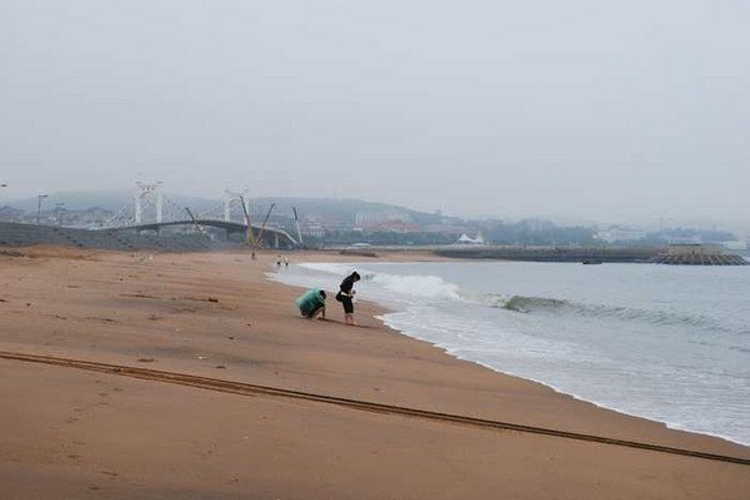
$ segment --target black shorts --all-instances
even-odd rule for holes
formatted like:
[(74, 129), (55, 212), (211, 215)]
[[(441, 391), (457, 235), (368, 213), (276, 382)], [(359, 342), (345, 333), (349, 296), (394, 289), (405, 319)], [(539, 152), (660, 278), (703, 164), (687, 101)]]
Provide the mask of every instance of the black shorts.
[(343, 305), (345, 314), (351, 314), (354, 312), (354, 308), (353, 304), (352, 297), (346, 296), (342, 294), (341, 299), (341, 301)]

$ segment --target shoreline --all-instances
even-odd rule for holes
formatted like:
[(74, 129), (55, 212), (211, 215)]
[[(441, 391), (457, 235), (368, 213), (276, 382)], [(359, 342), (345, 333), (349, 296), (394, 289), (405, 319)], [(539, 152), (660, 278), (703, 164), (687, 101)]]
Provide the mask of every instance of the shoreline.
[[(506, 371), (502, 371), (484, 363), (453, 355), (446, 351), (446, 354), (456, 358), (457, 359), (471, 362), (502, 375), (517, 377), (546, 387), (563, 396), (570, 397), (577, 401), (595, 406), (595, 407), (603, 410), (610, 411), (626, 416), (646, 420), (658, 424), (663, 425), (666, 429), (719, 439), (735, 445), (750, 448), (750, 444), (734, 440), (727, 436), (708, 432), (703, 432), (686, 428), (682, 428), (664, 420), (660, 420), (628, 411), (624, 409), (604, 404), (584, 397), (571, 392), (567, 392), (557, 387), (551, 383)], [(442, 347), (436, 344), (436, 347), (442, 349)]]
[[(742, 499), (750, 484), (746, 466), (500, 430), (493, 431), (260, 396), (246, 397), (66, 369), (0, 360), (0, 391), (10, 408), (0, 416), (0, 477), (9, 495), (19, 498), (156, 498), (196, 497), (221, 500), (246, 495), (265, 498), (487, 498), (499, 495), (517, 498), (681, 498), (685, 496)], [(356, 313), (364, 328), (300, 318), (292, 306), (299, 289), (265, 279), (276, 252), (262, 252), (256, 262), (240, 251), (211, 254), (133, 254), (53, 248), (19, 249), (26, 257), (0, 256), (0, 269), (6, 278), (0, 294), (0, 350), (56, 356), (153, 369), (447, 413), (623, 439), (750, 459), (750, 448), (708, 436), (668, 429), (662, 424), (603, 409), (536, 383), (456, 358), (435, 345), (387, 328), (376, 317), (386, 309), (362, 300)], [(317, 260), (321, 254), (294, 254), (293, 260)], [(350, 262), (350, 256), (328, 256), (324, 258)], [(332, 320), (344, 315), (338, 308), (331, 308)]]
[[(604, 410), (611, 411), (630, 417), (638, 418), (662, 425), (671, 430), (720, 439), (732, 444), (750, 448), (750, 443), (746, 443), (736, 440), (729, 436), (721, 434), (691, 429), (669, 421), (644, 415), (619, 407), (600, 402), (561, 388), (553, 383), (521, 374), (503, 370), (483, 362), (455, 354), (446, 346), (421, 336), (411, 334), (402, 330), (388, 322), (388, 315), (397, 311), (373, 299), (366, 299), (362, 301), (371, 304), (376, 311), (374, 318), (379, 320), (387, 328), (407, 337), (429, 344), (445, 354), (457, 360), (471, 363), (500, 375), (519, 378), (546, 387), (563, 396), (572, 398), (583, 403), (587, 403)], [(409, 253), (403, 254), (399, 253), (395, 254), (389, 253), (384, 257), (379, 259), (377, 263), (441, 262), (459, 262), (458, 259), (445, 257), (437, 255), (413, 253), (417, 260), (409, 260)], [(368, 263), (363, 261), (354, 262), (345, 258), (350, 256), (343, 254), (344, 260), (338, 257), (332, 259), (318, 260), (307, 260), (298, 264), (311, 264), (335, 262), (354, 266)], [(303, 289), (297, 285), (287, 283), (282, 280), (276, 280), (272, 277), (274, 273), (268, 272), (268, 280)], [(472, 262), (472, 258), (460, 261)], [(396, 256), (393, 260), (388, 258)]]
[(590, 404), (600, 409), (615, 412), (625, 416), (642, 419), (658, 424), (664, 425), (667, 429), (719, 439), (732, 444), (750, 448), (750, 444), (735, 440), (728, 436), (724, 435), (684, 428), (670, 422), (642, 415), (596, 401), (574, 393), (566, 391), (549, 382), (509, 371), (504, 371), (485, 363), (451, 353), (449, 349), (442, 345), (421, 337), (410, 335), (388, 324), (385, 318), (388, 314), (387, 312), (374, 317), (381, 320), (386, 327), (394, 330), (403, 335), (429, 344), (456, 360), (468, 362), (489, 370), (504, 376), (516, 377), (545, 387), (550, 389), (559, 395), (572, 398), (583, 403)]

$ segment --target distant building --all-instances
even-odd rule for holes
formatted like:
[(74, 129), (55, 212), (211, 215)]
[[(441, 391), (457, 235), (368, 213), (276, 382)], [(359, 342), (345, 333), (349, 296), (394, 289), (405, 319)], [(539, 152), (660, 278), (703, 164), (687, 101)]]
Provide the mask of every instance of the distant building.
[(0, 207), (0, 220), (10, 222), (15, 222), (33, 224), (37, 223), (38, 218), (44, 224), (60, 224), (68, 227), (89, 228), (99, 228), (114, 216), (113, 212), (98, 207), (94, 207), (80, 210), (74, 210), (66, 209), (60, 206), (54, 209), (44, 210), (39, 214), (35, 211), (29, 212), (8, 206)]
[(468, 235), (464, 233), (457, 239), (456, 243), (460, 244), (469, 245), (482, 245), (486, 244), (486, 243), (482, 234), (478, 233), (476, 237), (474, 238), (469, 237)]
[(687, 236), (681, 237), (675, 236), (671, 236), (667, 238), (668, 244), (673, 245), (699, 245), (702, 243), (702, 239), (698, 236)]
[(412, 219), (408, 213), (396, 210), (381, 210), (383, 211), (361, 212), (357, 212), (355, 215), (355, 227), (366, 229), (374, 229), (380, 226), (397, 223), (406, 224), (412, 224)]
[(470, 232), (470, 228), (466, 224), (450, 223), (441, 223), (439, 224), (431, 224), (423, 227), (422, 230), (426, 232), (437, 233), (441, 233), (447, 235), (458, 235)]
[(614, 226), (604, 231), (600, 231), (596, 236), (598, 239), (607, 243), (624, 242), (630, 242), (644, 239), (647, 235), (645, 231), (637, 229), (626, 228)]
[(416, 232), (421, 230), (419, 225), (398, 220), (387, 220), (373, 226), (369, 226), (368, 229), (373, 231), (397, 232), (401, 233)]
[(300, 225), (300, 231), (303, 236), (308, 236), (315, 237), (319, 238), (325, 236), (326, 232), (326, 228), (320, 224), (316, 223), (304, 223)]
[(347, 226), (341, 220), (336, 218), (317, 215), (306, 215), (300, 223), (300, 232), (304, 235), (315, 237), (323, 237), (327, 232), (340, 230)]
[(721, 243), (725, 248), (732, 251), (738, 251), (740, 252), (748, 250), (748, 241), (736, 240), (738, 241), (728, 241)]
[(9, 206), (0, 207), (0, 220), (8, 222), (22, 222), (25, 213), (24, 210), (17, 209)]
[[(65, 210), (64, 217), (61, 221), (63, 226), (71, 227), (88, 228), (90, 229), (102, 227), (114, 216), (114, 212), (97, 207), (93, 207), (81, 210)], [(56, 218), (54, 211), (48, 212), (48, 218)]]

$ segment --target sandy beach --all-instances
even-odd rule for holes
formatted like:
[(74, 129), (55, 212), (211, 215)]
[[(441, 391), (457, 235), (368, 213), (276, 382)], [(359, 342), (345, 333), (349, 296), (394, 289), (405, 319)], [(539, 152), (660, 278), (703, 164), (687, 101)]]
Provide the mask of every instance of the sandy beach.
[[(0, 356), (0, 499), (442, 499), (477, 498), (550, 499), (745, 499), (750, 488), (750, 466), (561, 437), (428, 420), (281, 396), (235, 394), (71, 367), (15, 360)], [(658, 423), (609, 411), (555, 392), (547, 387), (452, 358), (435, 347), (386, 328), (375, 317), (382, 309), (365, 301), (358, 304), (359, 329), (345, 326), (340, 305), (329, 299), (328, 321), (310, 321), (298, 316), (292, 301), (303, 291), (266, 280), (276, 253), (260, 253), (256, 262), (245, 252), (182, 254), (121, 253), (44, 247), (0, 250), (0, 351), (130, 366), (479, 418), (749, 459), (750, 449), (717, 438), (671, 430)], [(351, 255), (292, 253), (291, 262), (329, 260), (352, 261)], [(389, 260), (431, 259), (421, 254), (384, 256)]]

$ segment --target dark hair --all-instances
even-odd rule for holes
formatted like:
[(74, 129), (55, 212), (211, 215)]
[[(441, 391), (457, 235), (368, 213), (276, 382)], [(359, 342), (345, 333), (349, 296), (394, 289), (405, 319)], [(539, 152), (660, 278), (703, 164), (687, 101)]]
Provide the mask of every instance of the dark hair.
[(320, 290), (319, 292), (321, 297), (325, 299), (326, 297), (326, 292), (324, 290)]
[(360, 280), (360, 276), (356, 271), (352, 273), (351, 277), (356, 281)]

